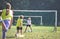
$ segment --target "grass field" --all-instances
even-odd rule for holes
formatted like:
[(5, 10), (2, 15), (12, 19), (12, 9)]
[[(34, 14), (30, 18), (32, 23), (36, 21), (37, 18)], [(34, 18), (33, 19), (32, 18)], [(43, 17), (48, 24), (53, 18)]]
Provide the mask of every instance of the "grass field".
[[(22, 34), (26, 35), (22, 38), (23, 37), (17, 38), (18, 39), (60, 39), (60, 27), (57, 27), (57, 32), (53, 32), (54, 27), (50, 27), (42, 26), (34, 26), (32, 27), (33, 31), (34, 32), (27, 32)], [(6, 38), (9, 39), (16, 39), (16, 38), (15, 35), (16, 31), (16, 27), (15, 26), (11, 26), (13, 27), (7, 32), (7, 34)], [(3, 39), (1, 38), (2, 36), (2, 30), (1, 32), (2, 29), (0, 25), (0, 39)], [(23, 32), (25, 28), (25, 27), (24, 25), (23, 28)]]

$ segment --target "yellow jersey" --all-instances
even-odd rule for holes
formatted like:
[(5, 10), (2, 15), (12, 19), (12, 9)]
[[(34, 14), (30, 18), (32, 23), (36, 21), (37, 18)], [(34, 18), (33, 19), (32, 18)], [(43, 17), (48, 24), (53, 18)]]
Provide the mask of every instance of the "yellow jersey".
[(2, 15), (1, 15), (3, 20), (9, 19), (10, 21), (13, 16), (13, 14), (11, 14), (11, 10), (7, 16), (6, 15), (6, 9), (3, 9), (2, 11)]
[(17, 21), (16, 27), (17, 26), (18, 27), (22, 27), (23, 25), (23, 19), (18, 18)]

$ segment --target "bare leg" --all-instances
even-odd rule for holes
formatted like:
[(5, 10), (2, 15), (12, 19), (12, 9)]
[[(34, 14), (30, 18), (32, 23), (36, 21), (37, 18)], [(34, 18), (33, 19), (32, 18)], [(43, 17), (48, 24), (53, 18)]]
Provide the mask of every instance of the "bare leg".
[(2, 29), (6, 30), (6, 29), (3, 23), (2, 24)]
[(31, 33), (32, 31), (32, 27), (30, 25)]
[(22, 34), (22, 30), (20, 30), (21, 36)]
[(17, 30), (17, 35), (19, 32), (19, 30)]
[(18, 29), (15, 35), (16, 37), (17, 35), (19, 32), (19, 31)]
[(27, 25), (26, 28), (24, 32), (26, 32), (27, 28)]

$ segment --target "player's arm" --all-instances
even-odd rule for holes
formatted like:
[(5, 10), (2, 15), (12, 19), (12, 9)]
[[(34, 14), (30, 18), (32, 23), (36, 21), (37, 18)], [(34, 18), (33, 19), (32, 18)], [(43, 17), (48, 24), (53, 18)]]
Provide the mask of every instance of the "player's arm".
[(5, 10), (6, 9), (3, 9), (2, 12), (0, 19), (2, 20), (2, 25), (6, 26), (5, 25), (5, 24), (2, 18), (3, 17), (4, 17), (5, 12), (4, 14)]
[(12, 13), (12, 17), (10, 21), (10, 25), (9, 30), (11, 28), (13, 21), (13, 11)]
[(5, 12), (4, 14), (5, 10), (4, 8), (2, 11), (1, 17), (0, 18), (2, 22), (2, 26), (6, 29), (6, 27), (4, 26), (6, 26), (2, 18), (3, 17), (4, 17)]
[(10, 25), (9, 30), (11, 27), (13, 22), (13, 18), (12, 17), (10, 21)]

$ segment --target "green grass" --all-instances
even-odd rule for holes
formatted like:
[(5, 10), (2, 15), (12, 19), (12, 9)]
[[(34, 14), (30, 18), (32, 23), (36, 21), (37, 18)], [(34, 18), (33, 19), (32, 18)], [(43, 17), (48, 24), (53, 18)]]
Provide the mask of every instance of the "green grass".
[[(46, 27), (42, 26), (34, 26), (32, 27), (33, 31), (34, 32), (27, 32), (22, 34), (26, 35), (22, 38), (21, 37), (17, 39), (60, 39), (60, 27), (57, 27), (57, 32), (53, 32), (54, 27), (48, 27), (44, 26)], [(16, 39), (15, 36), (16, 31), (16, 27), (15, 26), (11, 26), (13, 27), (9, 30), (8, 30), (6, 38), (9, 39)], [(3, 39), (1, 38), (2, 36), (2, 29), (0, 25), (0, 39)], [(24, 25), (23, 28), (23, 32), (25, 28), (25, 27)]]

